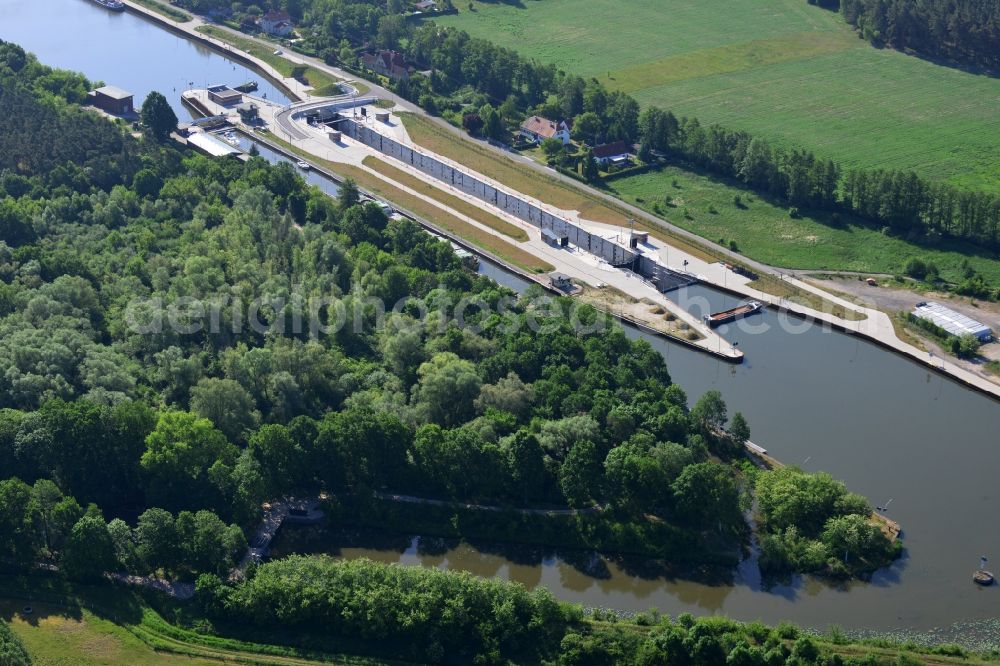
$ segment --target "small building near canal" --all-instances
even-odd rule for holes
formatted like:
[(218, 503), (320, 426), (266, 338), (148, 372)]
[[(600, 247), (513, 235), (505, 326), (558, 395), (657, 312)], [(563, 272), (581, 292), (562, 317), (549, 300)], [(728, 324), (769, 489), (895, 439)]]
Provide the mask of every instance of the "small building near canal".
[(231, 106), (242, 102), (242, 94), (225, 85), (218, 84), (209, 87), (207, 90), (209, 99), (213, 102), (222, 106)]
[(917, 304), (912, 314), (921, 319), (931, 322), (951, 335), (960, 337), (970, 335), (976, 338), (982, 343), (988, 342), (993, 338), (992, 330), (986, 325), (963, 314), (934, 302), (922, 302)]
[(110, 114), (118, 116), (129, 116), (135, 114), (133, 94), (123, 90), (114, 86), (104, 86), (88, 93), (89, 102), (94, 106)]

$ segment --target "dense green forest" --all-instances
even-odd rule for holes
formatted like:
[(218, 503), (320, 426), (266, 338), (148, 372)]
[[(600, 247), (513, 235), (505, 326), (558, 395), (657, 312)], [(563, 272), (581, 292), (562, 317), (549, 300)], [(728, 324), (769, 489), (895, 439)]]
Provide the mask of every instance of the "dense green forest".
[[(925, 55), (993, 69), (1000, 67), (1000, 2), (993, 0), (839, 0), (839, 7), (846, 21), (858, 29), (862, 36), (877, 45), (885, 44), (901, 50), (909, 50)], [(837, 1), (821, 0), (819, 4), (836, 7)]]
[[(348, 183), (336, 201), (304, 182), (289, 165), (273, 166), (261, 159), (214, 161), (171, 146), (155, 117), (163, 96), (151, 95), (141, 115), (151, 125), (141, 137), (76, 105), (89, 81), (45, 67), (15, 45), (0, 43), (0, 104), (22, 141), (0, 132), (0, 204), (0, 467), (0, 567), (23, 572), (42, 562), (77, 580), (97, 580), (110, 571), (199, 580), (199, 598), (222, 622), (267, 623), (277, 611), (292, 627), (321, 628), (340, 612), (339, 631), (356, 633), (373, 644), (393, 635), (395, 653), (440, 661), (475, 655), (480, 664), (523, 653), (535, 660), (564, 653), (561, 663), (600, 663), (586, 655), (608, 653), (606, 663), (625, 663), (640, 650), (660, 650), (626, 635), (597, 639), (579, 633), (579, 613), (555, 603), (546, 594), (462, 576), (302, 558), (265, 565), (232, 590), (220, 583), (244, 552), (265, 500), (291, 493), (329, 493), (333, 520), (407, 529), (385, 517), (395, 509), (379, 491), (500, 504), (504, 512), (483, 512), (469, 529), (499, 530), (512, 540), (536, 538), (549, 545), (642, 554), (686, 564), (733, 562), (748, 542), (753, 498), (768, 574), (808, 571), (839, 577), (864, 575), (889, 563), (899, 551), (869, 520), (869, 503), (826, 475), (759, 470), (742, 453), (749, 426), (712, 391), (690, 406), (683, 390), (672, 382), (661, 355), (591, 308), (533, 291), (521, 297), (466, 269), (448, 246), (406, 219), (387, 219), (378, 205), (362, 204)], [(508, 520), (522, 507), (580, 508), (579, 516)], [(285, 584), (304, 575), (319, 585), (312, 615), (299, 615), (302, 596), (315, 588)], [(451, 514), (420, 510), (430, 529), (464, 531)], [(697, 634), (684, 649), (697, 651), (703, 629), (670, 624), (663, 631)], [(783, 651), (762, 637), (742, 647)], [(713, 656), (743, 645), (713, 642)]]

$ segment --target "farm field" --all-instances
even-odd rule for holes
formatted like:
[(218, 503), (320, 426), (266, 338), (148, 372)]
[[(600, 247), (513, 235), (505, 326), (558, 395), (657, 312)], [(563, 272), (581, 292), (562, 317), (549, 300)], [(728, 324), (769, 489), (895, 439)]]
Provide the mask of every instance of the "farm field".
[(806, 147), (849, 166), (910, 169), (959, 186), (1000, 192), (1000, 79), (959, 71), (887, 49), (879, 50), (858, 38), (838, 14), (810, 5), (803, 0), (730, 0), (722, 11), (717, 4), (684, 0), (539, 0), (521, 4), (476, 2), (471, 13), (463, 3), (460, 13), (436, 19), (440, 24), (454, 26), (582, 76), (595, 77), (610, 87), (627, 91), (644, 104), (654, 104), (686, 115), (767, 136), (779, 143)]
[(659, 215), (674, 224), (714, 241), (735, 241), (740, 252), (761, 262), (790, 269), (840, 270), (892, 274), (901, 273), (908, 259), (916, 257), (935, 262), (945, 280), (962, 281), (961, 263), (965, 260), (992, 284), (1000, 283), (1000, 257), (967, 244), (957, 243), (930, 248), (887, 235), (874, 228), (856, 223), (845, 215), (839, 223), (828, 217), (809, 217), (791, 218), (787, 207), (775, 204), (747, 190), (678, 167), (668, 167), (661, 170), (615, 180), (608, 185), (621, 199)]

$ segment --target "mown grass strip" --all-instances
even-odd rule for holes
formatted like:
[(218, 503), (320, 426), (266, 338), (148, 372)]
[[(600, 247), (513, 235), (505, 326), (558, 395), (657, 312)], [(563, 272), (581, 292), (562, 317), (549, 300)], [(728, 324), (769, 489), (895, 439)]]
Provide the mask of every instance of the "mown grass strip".
[(196, 30), (220, 40), (270, 65), (284, 77), (295, 78), (313, 87), (313, 94), (317, 96), (331, 96), (339, 93), (339, 79), (311, 65), (299, 65), (280, 55), (275, 55), (273, 47), (259, 42), (251, 38), (236, 35), (229, 31), (215, 26), (199, 26)]
[(617, 210), (600, 198), (581, 189), (567, 185), (553, 177), (500, 156), (488, 149), (450, 133), (426, 118), (410, 113), (400, 113), (402, 122), (415, 143), (461, 164), (519, 192), (564, 210), (576, 210), (586, 219), (609, 224), (626, 225), (629, 215), (623, 210)]
[(153, 11), (174, 21), (182, 23), (192, 21), (192, 16), (186, 12), (174, 7), (162, 3), (155, 0), (134, 0), (135, 3)]
[(382, 159), (372, 156), (368, 156), (363, 161), (364, 165), (375, 170), (396, 182), (404, 185), (420, 193), (430, 197), (456, 211), (484, 225), (517, 241), (522, 242), (529, 240), (528, 234), (522, 229), (508, 222), (457, 196), (444, 191), (434, 185), (390, 164)]
[(788, 61), (814, 57), (820, 55), (858, 47), (858, 39), (844, 32), (818, 33), (811, 31), (767, 39), (761, 39), (698, 50), (644, 63), (639, 63), (618, 71), (610, 72), (597, 78), (607, 87), (631, 93), (679, 81), (749, 70)]
[(267, 140), (279, 145), (290, 152), (301, 156), (343, 177), (350, 177), (361, 187), (407, 210), (446, 231), (492, 254), (501, 260), (532, 273), (547, 273), (555, 270), (554, 266), (523, 249), (505, 241), (490, 233), (466, 222), (434, 205), (395, 186), (372, 173), (361, 168), (319, 158), (269, 133)]

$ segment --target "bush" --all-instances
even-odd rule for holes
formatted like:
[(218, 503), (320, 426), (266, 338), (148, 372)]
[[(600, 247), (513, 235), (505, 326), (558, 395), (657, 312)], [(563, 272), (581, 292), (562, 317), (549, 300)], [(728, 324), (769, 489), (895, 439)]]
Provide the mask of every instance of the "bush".
[(425, 94), (419, 98), (418, 104), (430, 115), (435, 116), (439, 115), (439, 111), (437, 103), (433, 95)]
[(784, 640), (794, 640), (798, 638), (799, 634), (799, 630), (796, 626), (786, 622), (780, 622), (775, 629), (775, 631), (779, 637)]
[[(556, 650), (574, 613), (542, 589), (529, 593), (521, 585), (495, 580), (485, 580), (469, 574), (383, 564), (367, 560), (341, 561), (326, 557), (295, 556), (261, 565), (254, 578), (233, 589), (227, 603), (228, 618), (262, 627), (283, 626), (292, 631), (317, 631), (385, 646), (388, 651), (414, 658), (455, 663), (534, 662)], [(214, 588), (215, 581), (204, 581), (202, 588)]]
[(971, 296), (983, 299), (989, 299), (991, 295), (991, 290), (981, 275), (975, 275), (964, 280), (954, 291), (961, 295)]
[(0, 665), (7, 666), (30, 666), (32, 661), (27, 651), (21, 641), (10, 629), (6, 623), (0, 620)]
[(979, 340), (973, 335), (966, 334), (960, 337), (955, 337), (951, 339), (950, 348), (953, 354), (962, 359), (970, 359), (976, 356), (980, 346)]
[(905, 274), (919, 281), (923, 281), (930, 277), (931, 278), (936, 277), (938, 273), (938, 269), (933, 263), (924, 261), (918, 258), (912, 258), (906, 262), (904, 269)]

